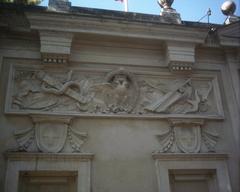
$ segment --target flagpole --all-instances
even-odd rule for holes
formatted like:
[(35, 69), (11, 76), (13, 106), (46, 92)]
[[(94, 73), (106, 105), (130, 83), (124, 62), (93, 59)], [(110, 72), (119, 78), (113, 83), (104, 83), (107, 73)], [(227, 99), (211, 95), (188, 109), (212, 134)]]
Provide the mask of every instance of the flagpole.
[(126, 12), (128, 12), (128, 0), (124, 0), (125, 13)]

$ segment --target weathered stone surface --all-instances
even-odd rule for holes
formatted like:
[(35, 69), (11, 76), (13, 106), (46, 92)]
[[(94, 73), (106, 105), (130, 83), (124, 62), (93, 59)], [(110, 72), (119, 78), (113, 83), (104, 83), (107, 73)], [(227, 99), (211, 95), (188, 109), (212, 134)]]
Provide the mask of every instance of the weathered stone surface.
[[(57, 172), (60, 176), (62, 172), (76, 172), (77, 176), (76, 180), (77, 184), (77, 192), (90, 192), (91, 177), (90, 173), (91, 167), (91, 161), (93, 158), (93, 154), (63, 154), (41, 153), (16, 153), (7, 153), (6, 156), (8, 161), (7, 164), (8, 167), (6, 176), (5, 187), (5, 191), (9, 192), (18, 191), (20, 186), (19, 181), (20, 177), (19, 176), (21, 171), (28, 172), (34, 172), (37, 174), (41, 173), (44, 171), (49, 171), (55, 174), (55, 179), (57, 176)], [(41, 191), (44, 191), (44, 187), (42, 190)], [(53, 181), (52, 185), (55, 182)], [(35, 182), (37, 183), (37, 179)]]
[[(169, 152), (178, 153), (189, 153), (210, 152), (215, 152), (215, 147), (219, 138), (219, 134), (210, 131), (203, 128), (202, 127), (204, 123), (204, 120), (198, 119), (171, 119), (170, 117), (169, 121), (170, 125), (169, 129), (165, 132), (157, 136), (160, 143), (160, 152), (163, 153)], [(205, 148), (205, 151), (202, 149)]]
[[(211, 192), (239, 192), (239, 186), (239, 96), (239, 58), (238, 23), (226, 26), (212, 25), (217, 29), (213, 37), (209, 38), (209, 25), (184, 21), (180, 24), (173, 24), (161, 16), (73, 7), (63, 13), (54, 11), (41, 7), (28, 7), (20, 6), (17, 10), (24, 19), (24, 23), (14, 28), (14, 20), (16, 9), (15, 5), (0, 5), (2, 9), (0, 28), (0, 73), (0, 154), (9, 151), (16, 151), (8, 155), (7, 162), (0, 155), (0, 191), (13, 192), (18, 191), (18, 174), (27, 173), (34, 178), (45, 171), (45, 179), (49, 179), (49, 173), (77, 172), (78, 191), (83, 192), (129, 191), (134, 192), (146, 192), (167, 191), (171, 184), (173, 192), (181, 192), (183, 183), (185, 192), (196, 190)], [(176, 73), (168, 68), (179, 67), (192, 67), (191, 73)], [(57, 65), (66, 58), (68, 63)], [(158, 151), (153, 156), (155, 163), (151, 157), (152, 151)], [(86, 154), (85, 151), (94, 153), (95, 159), (92, 154)], [(214, 38), (216, 44), (210, 44)], [(90, 161), (94, 162), (90, 169)]]
[(69, 10), (71, 6), (71, 2), (70, 2), (67, 0), (49, 0), (48, 7), (50, 10), (56, 11), (60, 12), (69, 11)]
[[(209, 191), (230, 192), (232, 191), (230, 183), (230, 180), (226, 166), (227, 156), (223, 154), (199, 154), (195, 155), (169, 154), (153, 154), (153, 158), (155, 159), (156, 170), (158, 178), (158, 192), (162, 191), (171, 192), (174, 188), (174, 192), (182, 191), (183, 189), (187, 191), (191, 191), (198, 187), (197, 190), (202, 191)], [(203, 187), (203, 185), (199, 185), (199, 181), (206, 181), (206, 187)], [(181, 182), (185, 188), (181, 186), (179, 182)], [(216, 182), (216, 178), (218, 178), (218, 182)], [(179, 183), (179, 185), (176, 184)]]
[(9, 79), (14, 79), (9, 83), (8, 96), (9, 100), (6, 103), (6, 112), (15, 113), (24, 113), (29, 112), (34, 113), (49, 114), (60, 113), (64, 115), (72, 114), (79, 115), (95, 116), (102, 115), (106, 116), (111, 115), (133, 115), (138, 117), (157, 116), (164, 118), (171, 116), (172, 117), (182, 116), (187, 117), (194, 117), (214, 118), (219, 119), (223, 118), (223, 113), (218, 83), (215, 76), (207, 76), (175, 79), (175, 77), (169, 74), (160, 73), (154, 77), (134, 74), (124, 69), (120, 69), (107, 73), (100, 73), (74, 72), (69, 69), (68, 73), (64, 72), (47, 72), (43, 70), (36, 70), (24, 68), (14, 67)]

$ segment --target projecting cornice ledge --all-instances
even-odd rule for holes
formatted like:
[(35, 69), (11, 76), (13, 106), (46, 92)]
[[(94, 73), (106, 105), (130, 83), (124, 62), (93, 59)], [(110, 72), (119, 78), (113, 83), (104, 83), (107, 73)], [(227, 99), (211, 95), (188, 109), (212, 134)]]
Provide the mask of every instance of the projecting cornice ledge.
[(240, 27), (240, 20), (229, 25), (222, 26), (222, 27), (218, 29), (218, 33), (219, 37), (220, 45), (226, 47), (234, 47), (239, 48), (240, 46), (240, 33), (239, 35)]
[(155, 20), (153, 21), (130, 19), (123, 17), (113, 17), (101, 15), (97, 16), (97, 15), (74, 13), (70, 12), (66, 13), (60, 13), (49, 11), (47, 12), (27, 12), (26, 15), (29, 21), (31, 29), (39, 31), (41, 42), (41, 51), (43, 64), (64, 64), (68, 63), (68, 58), (70, 54), (72, 40), (74, 35), (83, 33), (101, 35), (107, 35), (111, 36), (133, 38), (158, 40), (166, 43), (166, 56), (168, 65), (171, 72), (184, 74), (192, 72), (192, 69), (195, 62), (195, 47), (204, 43), (209, 30), (207, 26), (189, 26), (186, 24), (181, 25), (177, 24), (167, 24), (161, 22), (161, 18), (160, 15), (158, 23), (154, 15)]
[[(48, 11), (49, 12), (26, 12), (26, 15), (30, 23), (31, 29), (42, 31), (46, 31), (47, 30), (52, 31), (72, 33), (76, 34), (79, 33), (83, 33), (103, 35), (120, 36), (122, 37), (135, 38), (152, 39), (166, 41), (172, 41), (187, 42), (199, 44), (203, 44), (206, 37), (208, 31), (208, 27), (202, 27), (190, 26), (175, 24), (168, 24), (159, 22), (147, 21), (143, 21), (131, 19), (121, 18), (115, 18), (99, 16), (95, 16), (87, 14), (60, 13)], [(159, 15), (159, 20), (161, 18)]]
[(184, 161), (188, 160), (197, 161), (209, 161), (224, 160), (228, 159), (228, 155), (227, 154), (209, 153), (191, 154), (173, 153), (164, 153), (166, 154), (160, 153), (153, 153), (152, 156), (154, 160), (167, 161)]
[(69, 160), (82, 161), (86, 161), (91, 160), (94, 158), (94, 154), (90, 153), (36, 153), (18, 152), (6, 152), (5, 155), (9, 160), (35, 160), (39, 159), (44, 160), (49, 160), (53, 161), (62, 160)]

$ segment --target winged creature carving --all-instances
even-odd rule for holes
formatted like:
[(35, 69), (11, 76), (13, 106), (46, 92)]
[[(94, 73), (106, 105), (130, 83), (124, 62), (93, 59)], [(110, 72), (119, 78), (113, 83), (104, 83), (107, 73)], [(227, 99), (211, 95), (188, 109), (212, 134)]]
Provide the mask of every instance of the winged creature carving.
[(101, 112), (106, 113), (128, 113), (132, 112), (136, 104), (139, 94), (138, 86), (133, 75), (121, 68), (120, 70), (114, 71), (110, 73), (106, 76), (105, 82), (93, 85), (91, 88), (95, 94), (95, 101), (101, 102), (103, 106), (99, 107), (105, 109)]

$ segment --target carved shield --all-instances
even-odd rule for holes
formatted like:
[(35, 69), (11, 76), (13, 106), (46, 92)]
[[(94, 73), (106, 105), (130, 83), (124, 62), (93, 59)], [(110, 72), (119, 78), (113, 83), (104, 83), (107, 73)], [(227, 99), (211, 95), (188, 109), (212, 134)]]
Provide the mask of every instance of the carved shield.
[(200, 131), (201, 131), (199, 126), (195, 126), (197, 127), (175, 127), (175, 129), (174, 129), (177, 146), (178, 146), (180, 150), (186, 153), (197, 153), (200, 151), (201, 143), (201, 135)]
[(36, 124), (35, 128), (36, 140), (38, 148), (43, 152), (47, 152), (56, 153), (60, 151), (61, 151), (64, 146), (66, 139), (67, 135), (68, 125), (63, 123), (49, 122), (40, 122)]

